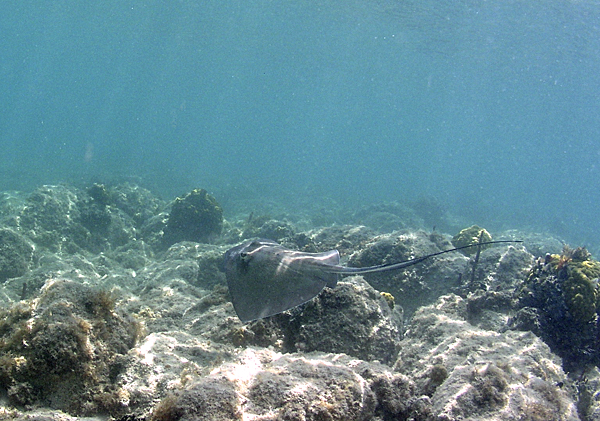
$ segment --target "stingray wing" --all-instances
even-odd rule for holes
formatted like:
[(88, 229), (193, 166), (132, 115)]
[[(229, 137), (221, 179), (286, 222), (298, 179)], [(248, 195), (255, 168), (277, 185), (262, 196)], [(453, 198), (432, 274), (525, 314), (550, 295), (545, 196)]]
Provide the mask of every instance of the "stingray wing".
[(305, 253), (289, 250), (270, 240), (254, 240), (233, 248), (225, 254), (225, 269), (229, 290), (236, 313), (243, 323), (277, 314), (306, 302), (318, 295), (325, 285), (334, 287), (337, 281), (338, 274), (325, 272), (322, 268), (339, 264), (339, 255), (336, 250), (320, 253)]

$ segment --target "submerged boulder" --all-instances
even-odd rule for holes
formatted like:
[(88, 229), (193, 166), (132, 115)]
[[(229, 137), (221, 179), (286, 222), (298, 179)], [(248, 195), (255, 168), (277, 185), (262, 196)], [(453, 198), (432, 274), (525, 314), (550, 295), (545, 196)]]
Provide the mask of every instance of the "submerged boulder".
[(214, 197), (209, 194), (205, 189), (195, 189), (184, 197), (177, 198), (173, 204), (168, 220), (164, 229), (163, 246), (167, 247), (181, 241), (191, 241), (195, 242), (206, 243), (216, 236), (221, 233), (223, 222), (223, 210)]
[(123, 357), (135, 344), (140, 332), (139, 324), (129, 316), (120, 313), (116, 307), (116, 299), (110, 291), (98, 289), (67, 280), (48, 280), (39, 298), (34, 300), (20, 301), (0, 313), (0, 388), (4, 390), (10, 403), (16, 406), (39, 405), (80, 415), (109, 411), (115, 400), (113, 383), (122, 368)]
[(378, 361), (390, 364), (395, 360), (402, 337), (402, 309), (393, 305), (393, 298), (389, 294), (383, 295), (370, 286), (361, 276), (344, 278), (334, 289), (326, 288), (316, 297), (304, 305), (266, 319), (258, 320), (245, 325), (233, 326), (229, 337), (235, 344), (245, 346), (271, 346), (286, 352), (310, 352), (314, 351), (338, 353), (343, 353), (368, 361)]
[(10, 229), (4, 228), (0, 230), (0, 284), (8, 279), (24, 275), (32, 263), (34, 249), (32, 245), (25, 237)]
[(267, 421), (286, 420), (304, 420), (359, 421), (377, 419), (391, 420), (395, 419), (430, 420), (430, 402), (428, 398), (416, 396), (414, 384), (404, 376), (392, 373), (389, 367), (357, 360), (341, 354), (291, 354), (283, 355), (266, 349), (260, 350), (251, 348), (244, 351), (231, 362), (222, 365), (208, 376), (192, 382), (182, 389), (169, 394), (152, 410), (152, 421), (225, 420), (259, 419)]
[(594, 260), (584, 248), (570, 249), (566, 247), (561, 254), (549, 254), (544, 258), (539, 258), (530, 271), (526, 280), (517, 293), (519, 311), (512, 320), (512, 326), (522, 330), (530, 330), (538, 335), (562, 358), (566, 369), (570, 371), (585, 369), (588, 365), (600, 365), (600, 289), (598, 285), (600, 274), (600, 262)]
[(506, 331), (501, 333), (472, 326), (467, 320), (467, 301), (452, 294), (441, 297), (435, 304), (418, 309), (408, 328), (395, 368), (413, 379), (421, 392), (431, 397), (433, 412), (437, 420), (451, 421), (466, 420), (513, 420), (517, 419), (538, 420), (578, 420), (577, 408), (569, 388), (563, 386), (567, 381), (567, 377), (561, 366), (560, 358), (551, 353), (549, 347), (531, 332)]
[[(410, 318), (418, 307), (433, 303), (439, 296), (455, 291), (463, 286), (463, 282), (469, 270), (469, 259), (460, 253), (451, 252), (403, 269), (378, 273), (369, 273), (364, 275), (365, 280), (378, 290), (388, 292), (394, 296), (397, 303), (403, 307), (406, 318)], [(440, 234), (418, 231), (413, 233), (396, 233), (379, 235), (374, 237), (364, 245), (362, 249), (351, 255), (348, 266), (361, 267), (395, 263), (405, 261), (452, 248), (449, 237)]]
[[(475, 245), (481, 242), (487, 242), (492, 241), (492, 237), (487, 230), (476, 225), (471, 226), (462, 230), (452, 238), (452, 245), (457, 248)], [(484, 250), (492, 246), (488, 244), (478, 247), (470, 247), (460, 250), (460, 252), (468, 256), (476, 253), (480, 250)]]

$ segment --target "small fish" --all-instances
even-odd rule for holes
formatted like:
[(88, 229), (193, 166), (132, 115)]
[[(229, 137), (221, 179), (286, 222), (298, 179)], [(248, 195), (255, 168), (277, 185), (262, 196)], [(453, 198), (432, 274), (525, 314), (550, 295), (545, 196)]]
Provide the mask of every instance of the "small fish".
[(523, 241), (493, 241), (455, 248), (400, 262), (360, 268), (347, 267), (339, 265), (340, 258), (337, 249), (319, 253), (308, 253), (287, 249), (272, 240), (264, 239), (254, 239), (227, 250), (224, 257), (224, 267), (230, 294), (235, 311), (242, 322), (248, 322), (277, 314), (302, 304), (317, 296), (325, 286), (332, 288), (336, 286), (339, 275), (360, 274), (389, 271), (412, 266), (432, 257), (465, 248), (500, 243), (517, 243)]

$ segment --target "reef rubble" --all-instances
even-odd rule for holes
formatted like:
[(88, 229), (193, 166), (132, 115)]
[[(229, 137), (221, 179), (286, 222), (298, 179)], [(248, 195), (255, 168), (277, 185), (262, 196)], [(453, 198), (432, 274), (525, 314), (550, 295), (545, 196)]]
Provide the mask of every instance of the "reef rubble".
[[(53, 420), (111, 419), (127, 421), (216, 420), (436, 420), (600, 420), (596, 397), (600, 390), (596, 366), (581, 367), (577, 379), (565, 372), (560, 357), (531, 329), (510, 322), (525, 306), (518, 294), (537, 268), (532, 250), (556, 253), (559, 242), (551, 237), (509, 231), (496, 234), (497, 239), (523, 238), (526, 246), (506, 245), (482, 250), (476, 259), (455, 252), (394, 273), (347, 277), (306, 304), (272, 317), (243, 325), (235, 315), (220, 266), (224, 251), (247, 236), (274, 235), (285, 246), (312, 252), (337, 248), (348, 265), (363, 266), (407, 259), (452, 247), (450, 234), (423, 231), (421, 226), (385, 234), (359, 224), (304, 228), (282, 218), (230, 216), (205, 190), (194, 191), (211, 206), (194, 213), (194, 224), (202, 224), (201, 213), (213, 208), (206, 233), (193, 240), (173, 236), (175, 223), (169, 213), (186, 199), (166, 203), (139, 186), (127, 183), (110, 186), (95, 184), (84, 189), (66, 185), (41, 187), (30, 194), (2, 194), (0, 202), (0, 419)], [(376, 218), (379, 228), (385, 225), (381, 211)]]

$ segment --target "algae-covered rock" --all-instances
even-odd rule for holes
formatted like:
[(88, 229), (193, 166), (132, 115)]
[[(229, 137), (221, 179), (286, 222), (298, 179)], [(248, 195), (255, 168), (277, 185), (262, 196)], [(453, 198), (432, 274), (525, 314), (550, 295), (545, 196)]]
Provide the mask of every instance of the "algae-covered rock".
[(183, 198), (177, 198), (173, 204), (167, 223), (164, 230), (163, 245), (167, 247), (175, 243), (182, 241), (190, 241), (206, 243), (216, 236), (221, 233), (223, 222), (223, 213), (222, 209), (213, 196), (203, 189), (195, 189)]
[(377, 360), (386, 363), (393, 363), (399, 349), (398, 345), (402, 337), (402, 315), (400, 306), (395, 306), (395, 311), (391, 308), (388, 301), (359, 276), (347, 278), (334, 289), (325, 289), (316, 299), (309, 302), (302, 313), (294, 323), (298, 329), (292, 334), (295, 349), (307, 352), (314, 351), (345, 353), (367, 361)]
[[(488, 231), (475, 225), (460, 231), (459, 233), (452, 238), (452, 243), (456, 248), (479, 244), (479, 242), (487, 242), (492, 241), (492, 238)], [(477, 252), (478, 247), (471, 247), (460, 250), (463, 254), (469, 256)], [(483, 250), (490, 247), (490, 245), (481, 246), (481, 250)]]
[(124, 355), (135, 343), (140, 332), (138, 324), (130, 317), (117, 311), (115, 298), (110, 291), (97, 289), (70, 281), (58, 280), (48, 280), (39, 299), (22, 301), (3, 311), (0, 318), (0, 388), (6, 392), (9, 402), (13, 405), (20, 406), (37, 404), (79, 415), (110, 411), (114, 397), (114, 380), (120, 371)]
[(264, 420), (311, 420), (350, 421), (410, 419), (416, 421), (431, 421), (429, 398), (417, 396), (414, 383), (405, 376), (391, 372), (389, 367), (357, 360), (341, 354), (279, 354), (269, 350), (247, 349), (231, 362), (224, 363), (209, 376), (194, 380), (184, 388), (165, 397), (153, 410), (152, 421), (225, 420), (257, 419)]
[(39, 249), (68, 254), (90, 252), (97, 253), (121, 246), (131, 241), (135, 241), (137, 236), (136, 223), (130, 215), (119, 208), (126, 205), (125, 200), (116, 201), (112, 189), (100, 184), (94, 184), (84, 190), (69, 185), (45, 186), (38, 188), (19, 203), (12, 205), (12, 213), (7, 219), (11, 226), (22, 235), (29, 238)]
[(499, 332), (481, 329), (467, 322), (467, 301), (454, 294), (441, 297), (434, 305), (420, 308), (408, 326), (395, 369), (409, 376), (417, 384), (417, 393), (425, 393), (431, 397), (434, 419), (451, 421), (466, 420), (561, 420), (578, 421), (577, 408), (568, 388), (562, 386), (567, 377), (561, 366), (559, 358), (551, 352), (547, 345), (530, 332), (503, 331)]
[(93, 185), (87, 188), (87, 192), (90, 197), (97, 205), (102, 206), (108, 206), (112, 202), (112, 198), (110, 193), (104, 184), (94, 183)]
[(187, 276), (173, 276), (171, 279), (178, 277), (184, 279), (192, 285), (209, 290), (218, 284), (226, 285), (225, 274), (220, 268), (223, 262), (223, 256), (227, 249), (227, 247), (189, 242), (181, 242), (173, 245), (168, 249), (162, 257), (163, 262), (160, 270), (162, 273), (158, 278), (168, 279), (168, 272), (175, 273), (187, 272)]
[[(468, 258), (458, 252), (451, 252), (406, 268), (387, 272), (365, 274), (363, 278), (377, 290), (390, 293), (395, 299), (395, 303), (403, 308), (406, 319), (410, 318), (418, 307), (432, 303), (440, 296), (456, 290), (462, 286), (462, 282), (468, 270)], [(405, 261), (452, 248), (448, 236), (433, 233), (429, 234), (423, 231), (418, 231), (413, 233), (401, 234), (385, 234), (373, 237), (363, 245), (360, 250), (351, 255), (348, 266), (361, 267)]]
[(174, 393), (164, 398), (153, 411), (151, 421), (191, 421), (200, 419), (214, 421), (242, 421), (242, 411), (240, 405), (240, 397), (236, 392), (234, 383), (224, 378), (206, 378), (189, 388)]
[(517, 293), (519, 311), (513, 320), (513, 325), (524, 330), (531, 330), (545, 340), (552, 350), (562, 357), (566, 369), (583, 368), (589, 364), (600, 364), (600, 326), (598, 312), (600, 305), (600, 292), (598, 286), (598, 278), (600, 274), (600, 262), (593, 260), (585, 248), (570, 249), (566, 246), (562, 254), (548, 254), (544, 259), (540, 258), (529, 272), (527, 279)]
[[(76, 421), (65, 414), (126, 421), (197, 420), (396, 420), (431, 421), (529, 419), (577, 420), (570, 393), (572, 389), (557, 359), (537, 337), (529, 332), (504, 331), (495, 322), (490, 330), (470, 325), (475, 312), (480, 319), (502, 321), (491, 313), (513, 309), (509, 292), (522, 277), (528, 254), (502, 246), (481, 252), (476, 275), (489, 293), (476, 301), (448, 295), (416, 313), (403, 341), (402, 307), (415, 309), (460, 286), (460, 274), (470, 270), (467, 257), (457, 252), (435, 257), (410, 268), (364, 279), (376, 281), (371, 287), (360, 277), (347, 277), (306, 304), (277, 315), (244, 325), (236, 316), (219, 265), (228, 247), (183, 240), (167, 248), (161, 242), (169, 216), (163, 203), (135, 185), (96, 185), (80, 189), (67, 186), (43, 186), (32, 194), (0, 199), (2, 229), (13, 232), (32, 245), (24, 254), (30, 260), (23, 274), (0, 283), (0, 299), (7, 304), (0, 314), (0, 418)], [(336, 248), (349, 266), (363, 266), (413, 258), (451, 248), (449, 235), (416, 231), (377, 236), (363, 226), (335, 226), (313, 231), (279, 217), (275, 222), (245, 217), (228, 221), (238, 234), (231, 242), (237, 242), (245, 227), (253, 225), (263, 233), (282, 235), (281, 244), (311, 252)], [(597, 264), (580, 251), (559, 264), (574, 267), (571, 283), (563, 282), (565, 297), (562, 310), (582, 319), (590, 316), (590, 285), (595, 285)], [(597, 382), (587, 383), (590, 400), (598, 392)], [(149, 334), (136, 342), (142, 329)]]
[(109, 192), (111, 201), (113, 205), (124, 212), (132, 218), (138, 228), (151, 218), (157, 215), (165, 205), (164, 201), (155, 196), (148, 190), (137, 185), (129, 183), (122, 183), (111, 188)]
[(21, 276), (28, 270), (32, 260), (34, 250), (32, 245), (27, 241), (25, 237), (10, 229), (0, 229), (0, 283), (5, 281), (6, 279)]
[(47, 185), (37, 189), (28, 196), (16, 216), (19, 228), (23, 234), (29, 237), (36, 245), (54, 252), (63, 251), (73, 252), (81, 250), (79, 244), (86, 242), (86, 230), (74, 221), (79, 219), (80, 214), (77, 204), (78, 200), (77, 196), (78, 190), (64, 185), (56, 186)]
[(231, 327), (227, 339), (239, 346), (268, 346), (287, 352), (309, 352), (313, 351), (343, 353), (368, 361), (375, 360), (389, 364), (394, 361), (399, 349), (398, 344), (402, 338), (402, 310), (400, 305), (390, 309), (389, 301), (359, 276), (344, 278), (334, 289), (326, 288), (314, 299), (302, 306), (269, 318), (252, 322), (244, 326), (240, 324)]
[(294, 234), (294, 230), (292, 226), (289, 222), (272, 219), (267, 216), (257, 217), (249, 218), (242, 234), (242, 238), (267, 238), (275, 241), (279, 241), (283, 238), (292, 236)]

